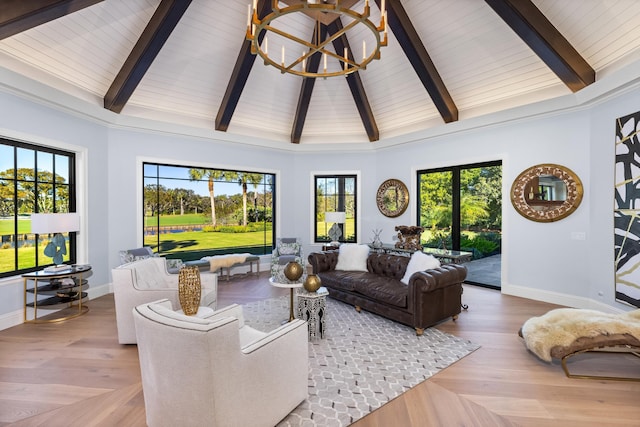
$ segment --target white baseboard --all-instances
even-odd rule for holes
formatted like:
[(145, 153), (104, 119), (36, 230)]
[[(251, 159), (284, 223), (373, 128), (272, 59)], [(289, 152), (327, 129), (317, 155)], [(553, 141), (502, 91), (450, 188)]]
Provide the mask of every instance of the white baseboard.
[(503, 294), (539, 301), (575, 308), (598, 310), (604, 312), (616, 314), (622, 313), (623, 311), (611, 306), (595, 300), (588, 298), (531, 288), (514, 285), (504, 284), (500, 287)]
[[(24, 313), (23, 309), (19, 309), (12, 312), (0, 316), (0, 330), (6, 329), (23, 323), (24, 317)], [(94, 299), (107, 294), (111, 292), (111, 283), (98, 286), (91, 285), (87, 291), (89, 300)], [(40, 308), (38, 308), (39, 317), (58, 311), (60, 309), (52, 310), (47, 310)]]

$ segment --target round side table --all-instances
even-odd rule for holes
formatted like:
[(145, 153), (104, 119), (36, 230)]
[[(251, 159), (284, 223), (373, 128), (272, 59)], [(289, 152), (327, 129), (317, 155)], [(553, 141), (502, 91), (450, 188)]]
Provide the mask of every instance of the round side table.
[(294, 289), (303, 287), (303, 282), (297, 283), (282, 283), (275, 281), (273, 277), (269, 278), (269, 283), (273, 286), (281, 288), (290, 288), (290, 300), (289, 309), (290, 307), (289, 319), (285, 322), (290, 322), (295, 319), (293, 308), (293, 303)]

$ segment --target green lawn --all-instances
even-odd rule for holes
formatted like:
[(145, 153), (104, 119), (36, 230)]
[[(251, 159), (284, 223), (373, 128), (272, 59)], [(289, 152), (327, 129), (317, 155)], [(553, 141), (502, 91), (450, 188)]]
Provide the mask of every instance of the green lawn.
[[(271, 245), (271, 233), (257, 232), (235, 233), (214, 232), (192, 231), (175, 233), (165, 233), (160, 235), (160, 240), (162, 247), (162, 252), (189, 251), (195, 251), (211, 249), (215, 250), (218, 249), (231, 248), (240, 246), (247, 247), (262, 245), (265, 238), (268, 239), (266, 245)], [(145, 236), (144, 244), (155, 248), (157, 244), (157, 236)]]
[[(14, 234), (14, 223), (13, 219), (0, 219), (0, 235), (10, 235)], [(30, 234), (31, 226), (31, 222), (30, 218), (28, 219), (22, 219), (18, 218), (18, 234)]]

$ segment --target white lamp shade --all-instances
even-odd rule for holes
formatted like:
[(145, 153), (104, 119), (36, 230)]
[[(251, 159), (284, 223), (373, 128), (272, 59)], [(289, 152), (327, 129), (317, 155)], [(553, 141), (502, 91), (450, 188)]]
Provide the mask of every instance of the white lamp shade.
[(80, 227), (80, 221), (78, 213), (45, 213), (41, 214), (31, 214), (31, 232), (37, 234), (46, 234), (72, 232), (79, 231)]
[(328, 223), (345, 223), (346, 219), (346, 215), (345, 212), (325, 212), (325, 222)]

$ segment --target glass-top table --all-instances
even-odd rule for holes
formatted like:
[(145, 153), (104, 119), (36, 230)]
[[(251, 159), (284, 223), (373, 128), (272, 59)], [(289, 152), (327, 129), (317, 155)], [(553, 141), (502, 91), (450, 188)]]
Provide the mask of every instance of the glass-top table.
[[(472, 258), (472, 252), (431, 248), (423, 248), (422, 252), (429, 254), (445, 262), (457, 264), (461, 264), (470, 261)], [(380, 247), (375, 247), (369, 243), (369, 247), (378, 252), (383, 253), (387, 253), (410, 256), (416, 250), (397, 248), (392, 244), (384, 244)]]

